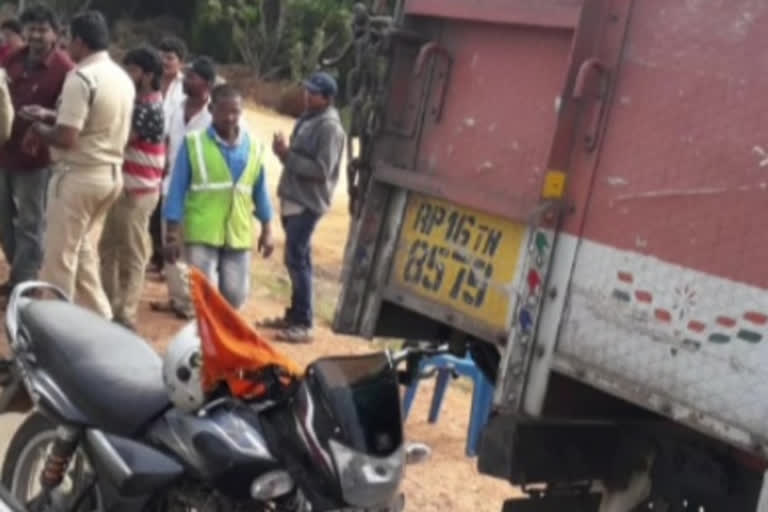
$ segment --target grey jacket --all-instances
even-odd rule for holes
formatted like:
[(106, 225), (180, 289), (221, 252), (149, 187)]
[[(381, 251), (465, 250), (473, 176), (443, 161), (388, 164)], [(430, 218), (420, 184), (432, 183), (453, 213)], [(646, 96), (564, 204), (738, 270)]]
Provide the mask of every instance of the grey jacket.
[(319, 215), (326, 213), (330, 207), (332, 195), (338, 182), (342, 155), (344, 150), (346, 136), (337, 109), (330, 107), (322, 113), (302, 116), (298, 121), (291, 137), (290, 151), (284, 162), (284, 167), (278, 187), (278, 197), (300, 204)]

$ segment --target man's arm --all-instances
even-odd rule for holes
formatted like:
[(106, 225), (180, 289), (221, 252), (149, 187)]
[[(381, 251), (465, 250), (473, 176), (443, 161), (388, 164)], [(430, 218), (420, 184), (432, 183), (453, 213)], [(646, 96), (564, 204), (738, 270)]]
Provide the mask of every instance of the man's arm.
[(73, 149), (77, 144), (80, 133), (87, 119), (90, 109), (90, 100), (92, 93), (91, 85), (86, 82), (86, 78), (80, 73), (70, 72), (65, 80), (62, 90), (61, 101), (58, 111), (55, 125), (51, 127), (41, 122), (35, 123), (32, 128), (36, 133), (47, 145), (62, 149)]
[(54, 126), (47, 125), (41, 122), (38, 122), (33, 125), (33, 129), (46, 145), (57, 148), (66, 150), (74, 148), (78, 143), (80, 130), (73, 127), (58, 124)]
[(337, 164), (343, 148), (345, 136), (343, 131), (339, 129), (334, 123), (328, 123), (322, 127), (318, 140), (318, 152), (314, 155), (301, 154), (291, 149), (284, 161), (286, 169), (300, 177), (314, 181), (325, 182)]
[(260, 254), (265, 258), (269, 258), (274, 250), (274, 243), (271, 228), (271, 221), (273, 217), (273, 211), (267, 186), (266, 173), (266, 168), (262, 165), (259, 177), (253, 188), (252, 197), (255, 209), (254, 214), (261, 224), (261, 231), (257, 248)]
[(182, 144), (175, 162), (171, 177), (171, 180), (163, 211), (163, 215), (166, 221), (170, 223), (179, 223), (183, 220), (185, 199), (191, 180), (191, 167), (186, 139)]
[(14, 118), (14, 109), (8, 87), (7, 76), (4, 70), (0, 70), (0, 144), (4, 144), (10, 137)]
[(268, 190), (264, 166), (262, 166), (259, 177), (253, 188), (252, 197), (255, 207), (254, 216), (260, 221), (263, 226), (270, 223), (273, 217), (273, 210)]

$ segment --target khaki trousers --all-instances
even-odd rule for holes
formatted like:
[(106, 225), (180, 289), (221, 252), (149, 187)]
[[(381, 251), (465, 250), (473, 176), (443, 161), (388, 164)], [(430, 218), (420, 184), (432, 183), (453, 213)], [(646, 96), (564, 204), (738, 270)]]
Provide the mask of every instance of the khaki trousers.
[(137, 317), (138, 308), (143, 290), (146, 268), (152, 254), (152, 244), (149, 231), (150, 220), (159, 200), (159, 192), (137, 194), (124, 191), (111, 208), (106, 218), (99, 246), (99, 254), (101, 262), (101, 277), (105, 291), (110, 302), (115, 320), (129, 326), (135, 326)]
[(103, 222), (111, 206), (119, 196), (122, 189), (122, 173), (119, 165), (76, 167), (57, 164), (49, 184), (46, 216), (47, 228), (44, 240), (44, 254), (41, 279), (59, 287), (73, 300), (111, 320), (112, 314), (110, 304), (102, 287), (98, 257), (94, 244), (98, 239)]

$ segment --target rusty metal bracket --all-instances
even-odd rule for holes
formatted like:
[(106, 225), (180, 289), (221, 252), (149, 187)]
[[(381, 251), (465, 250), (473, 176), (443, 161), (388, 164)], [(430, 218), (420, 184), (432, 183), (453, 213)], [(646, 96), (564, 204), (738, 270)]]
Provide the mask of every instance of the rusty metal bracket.
[[(585, 100), (592, 96), (597, 102), (597, 108), (592, 112), (584, 140), (585, 149), (590, 152), (596, 150), (600, 130), (607, 111), (611, 74), (607, 66), (597, 58), (593, 57), (584, 61), (579, 68), (574, 85), (573, 98), (577, 100)], [(594, 76), (598, 75), (598, 89), (596, 94), (590, 95), (588, 90)]]
[(446, 69), (438, 74), (437, 78), (441, 83), (442, 87), (439, 93), (439, 100), (437, 105), (432, 112), (433, 119), (436, 123), (440, 121), (447, 91), (454, 60), (452, 56), (448, 50), (434, 41), (432, 41), (423, 45), (420, 50), (415, 63), (413, 73), (413, 77), (418, 78), (423, 72), (429, 58), (434, 55), (441, 57), (446, 61)]

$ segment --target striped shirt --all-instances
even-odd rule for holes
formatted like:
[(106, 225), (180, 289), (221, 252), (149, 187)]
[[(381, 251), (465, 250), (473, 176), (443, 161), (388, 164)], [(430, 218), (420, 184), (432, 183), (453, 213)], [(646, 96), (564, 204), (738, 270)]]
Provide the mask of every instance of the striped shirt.
[(123, 169), (125, 190), (132, 193), (149, 193), (159, 191), (166, 163), (166, 147), (164, 139), (164, 109), (162, 95), (158, 92), (137, 99), (133, 114), (132, 135), (126, 150)]

